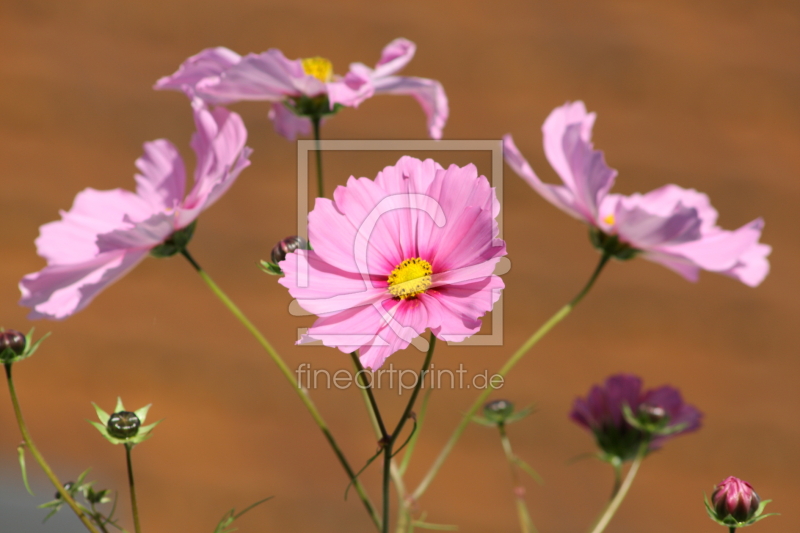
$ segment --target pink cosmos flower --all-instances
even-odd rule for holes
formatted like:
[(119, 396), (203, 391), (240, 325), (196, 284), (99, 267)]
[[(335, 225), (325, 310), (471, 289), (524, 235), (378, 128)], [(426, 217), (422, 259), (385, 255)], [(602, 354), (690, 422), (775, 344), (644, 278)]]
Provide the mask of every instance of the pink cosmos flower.
[(220, 107), (210, 112), (200, 100), (194, 100), (193, 105), (197, 130), (190, 141), (197, 158), (194, 187), (184, 198), (186, 179), (184, 164), (175, 146), (165, 139), (145, 143), (143, 156), (135, 162), (141, 174), (135, 176), (137, 187), (135, 193), (121, 189), (102, 191), (88, 188), (78, 194), (70, 211), (61, 213), (62, 219), (42, 226), (36, 242), (38, 254), (45, 258), (48, 264), (43, 270), (25, 276), (20, 283), (21, 305), (32, 308), (29, 318), (63, 319), (84, 308), (106, 287), (122, 277), (152, 251), (165, 255), (178, 252), (191, 236), (194, 222), (202, 211), (208, 208), (227, 191), (242, 170), (249, 165), (250, 148), (245, 147), (247, 133), (240, 116)]
[(394, 75), (414, 57), (416, 44), (401, 38), (393, 41), (384, 48), (380, 59), (374, 69), (358, 62), (351, 64), (348, 73), (342, 77), (334, 75), (331, 62), (321, 57), (291, 60), (287, 59), (280, 50), (274, 49), (258, 54), (249, 54), (243, 57), (226, 48), (220, 47), (206, 49), (186, 60), (175, 73), (157, 81), (154, 88), (185, 91), (190, 97), (196, 96), (211, 104), (225, 104), (241, 101), (272, 101), (270, 116), (278, 133), (293, 141), (298, 135), (308, 135), (311, 130), (310, 116), (317, 113), (321, 115), (333, 113), (337, 106), (354, 107), (375, 94), (400, 94), (413, 96), (422, 107), (427, 117), (429, 136), (440, 140), (448, 115), (448, 101), (441, 84), (435, 80)]
[(309, 218), (309, 240), (313, 250), (297, 249), (279, 264), (286, 275), (280, 281), (303, 308), (319, 317), (300, 342), (319, 340), (346, 353), (359, 350), (362, 365), (377, 370), (389, 355), (404, 348), (428, 327), (439, 340), (461, 341), (480, 330), (480, 317), (492, 308), (505, 284), (493, 273), (496, 263), (506, 254), (504, 241), (497, 239), (499, 206), (495, 193), (484, 176), (479, 176), (474, 165), (444, 168), (430, 159), (422, 161), (405, 155), (393, 166), (386, 167), (374, 180), (350, 177), (346, 186), (335, 189), (333, 200), (318, 198)]
[(635, 417), (645, 417), (645, 421), (663, 424), (667, 431), (651, 440), (649, 446), (650, 451), (660, 448), (666, 440), (674, 436), (694, 431), (700, 428), (702, 415), (694, 406), (684, 403), (679, 391), (668, 386), (642, 392), (642, 380), (634, 375), (620, 374), (607, 377), (604, 386), (593, 386), (586, 399), (576, 398), (569, 418), (593, 433), (600, 448), (610, 456), (617, 457), (624, 461), (633, 459), (646, 435), (627, 421), (624, 415), (624, 406), (628, 406)]
[(555, 108), (543, 125), (545, 155), (564, 185), (553, 185), (542, 182), (516, 147), (510, 134), (504, 137), (504, 150), (506, 162), (541, 195), (552, 204), (594, 228), (594, 239), (597, 245), (622, 258), (628, 258), (636, 254), (667, 267), (691, 281), (697, 281), (700, 269), (725, 274), (751, 286), (759, 286), (769, 271), (768, 257), (772, 247), (759, 243), (764, 222), (759, 218), (733, 231), (723, 230), (716, 225), (718, 214), (705, 194), (675, 185), (667, 185), (645, 194), (622, 195), (609, 193), (618, 172), (606, 166), (602, 152), (593, 149), (591, 135), (596, 114), (587, 112), (582, 101)]

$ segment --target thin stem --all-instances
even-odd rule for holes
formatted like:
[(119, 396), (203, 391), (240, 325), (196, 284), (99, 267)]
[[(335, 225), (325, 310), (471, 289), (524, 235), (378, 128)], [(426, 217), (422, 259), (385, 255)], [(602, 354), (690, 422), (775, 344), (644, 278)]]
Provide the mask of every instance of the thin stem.
[(131, 456), (131, 451), (134, 445), (127, 443), (124, 445), (126, 452), (127, 471), (128, 477), (132, 512), (133, 516), (135, 533), (141, 533), (138, 509), (134, 480)]
[(87, 529), (93, 533), (99, 533), (86, 514), (75, 501), (64, 487), (36, 447), (31, 437), (24, 421), (21, 409), (15, 389), (12, 377), (12, 364), (5, 364), (5, 371), (10, 394), (15, 415), (23, 440), (26, 446), (30, 451), (34, 458), (56, 489), (61, 497), (69, 506)]
[(409, 442), (404, 453), (399, 469), (401, 475), (404, 475), (409, 465), (415, 446), (421, 432), (427, 412), (428, 404), (434, 387), (429, 387), (426, 391), (423, 397), (420, 409), (417, 416), (416, 429)]
[(524, 497), (525, 489), (521, 481), (510, 441), (507, 435), (506, 428), (504, 422), (497, 425), (500, 435), (501, 441), (505, 455), (510, 467), (514, 486), (513, 489), (521, 531), (523, 533), (536, 533), (536, 529), (532, 522)]
[(205, 271), (204, 271), (185, 248), (181, 253), (190, 263), (213, 292), (228, 309), (244, 326), (265, 350), (295, 391), (323, 434), (349, 478), (375, 526), (380, 532), (381, 526), (381, 521), (365, 489), (356, 476), (354, 471), (350, 465), (306, 389), (299, 384), (294, 374), (269, 342), (227, 295), (222, 291)]
[[(535, 345), (556, 325), (568, 315), (590, 290), (604, 267), (610, 258), (610, 255), (604, 253), (589, 280), (580, 292), (566, 305), (559, 310), (526, 340), (523, 344), (504, 364), (497, 374), (503, 377), (514, 367), (531, 348)], [(453, 433), (417, 488), (411, 495), (412, 500), (418, 500), (427, 489), (475, 414), (495, 388), (489, 386), (478, 396), (470, 408), (464, 415)]]
[(591, 533), (602, 533), (614, 515), (627, 494), (642, 462), (647, 453), (649, 444), (649, 440), (645, 439), (641, 444), (634, 460), (619, 490), (609, 503), (591, 531)]
[(729, 533), (735, 533), (735, 532), (737, 528), (732, 526), (730, 526), (729, 531)]
[(369, 411), (375, 422), (379, 431), (379, 437), (384, 440), (390, 438), (382, 418), (370, 383), (368, 383), (365, 374), (366, 370), (361, 363), (357, 351), (350, 354), (357, 371), (357, 375), (362, 385), (361, 389), (366, 397), (368, 402)]
[(429, 347), (427, 353), (410, 398), (398, 423), (395, 429), (386, 441), (384, 448), (383, 491), (383, 533), (389, 533), (389, 516), (390, 510), (389, 495), (389, 485), (391, 474), (393, 447), (395, 441), (399, 436), (406, 422), (410, 415), (422, 384), (430, 366), (436, 343), (436, 337), (431, 333), (429, 341)]
[(95, 503), (91, 503), (91, 510), (93, 514), (93, 518), (95, 522), (102, 532), (103, 533), (108, 533), (107, 529), (104, 522), (105, 518), (96, 508)]
[(616, 457), (612, 460), (611, 464), (614, 470), (614, 483), (610, 497), (613, 498), (617, 494), (620, 489), (622, 481), (622, 461)]
[(313, 128), (315, 143), (316, 160), (317, 170), (317, 184), (318, 192), (317, 196), (321, 198), (324, 197), (324, 187), (322, 165), (320, 125), (321, 125), (321, 116), (315, 115), (311, 117)]

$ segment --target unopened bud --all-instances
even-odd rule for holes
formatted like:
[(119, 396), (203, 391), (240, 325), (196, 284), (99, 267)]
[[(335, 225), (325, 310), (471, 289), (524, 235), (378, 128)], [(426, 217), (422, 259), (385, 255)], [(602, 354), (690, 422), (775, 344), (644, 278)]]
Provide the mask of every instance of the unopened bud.
[(10, 349), (14, 354), (18, 356), (24, 353), (26, 346), (26, 339), (25, 335), (15, 330), (4, 330), (0, 332), (0, 354), (7, 349)]
[(290, 236), (276, 244), (271, 253), (272, 263), (277, 264), (286, 259), (286, 255), (298, 249), (308, 249), (308, 243), (304, 238), (297, 236)]
[(753, 518), (760, 505), (760, 498), (749, 483), (735, 477), (730, 476), (716, 486), (712, 494), (711, 499), (714, 510), (719, 520), (724, 520), (727, 516), (731, 516), (739, 523), (745, 522)]
[(650, 405), (645, 403), (640, 405), (639, 410), (639, 417), (645, 422), (649, 424), (657, 425), (667, 418), (667, 411), (662, 407)]
[(108, 433), (112, 436), (119, 439), (125, 439), (136, 436), (139, 430), (141, 423), (139, 418), (135, 413), (127, 411), (121, 411), (111, 415), (107, 424)]
[(498, 424), (505, 423), (508, 418), (510, 417), (514, 410), (514, 404), (506, 400), (494, 400), (484, 405), (484, 417), (490, 421)]

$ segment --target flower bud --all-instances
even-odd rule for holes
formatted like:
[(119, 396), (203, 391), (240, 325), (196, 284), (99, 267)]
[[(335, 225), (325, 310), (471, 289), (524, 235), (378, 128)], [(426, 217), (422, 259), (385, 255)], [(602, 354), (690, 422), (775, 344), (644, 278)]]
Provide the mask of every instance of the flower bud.
[(484, 417), (491, 422), (498, 424), (504, 424), (512, 414), (514, 410), (514, 404), (506, 400), (494, 400), (484, 405)]
[[(73, 488), (74, 484), (73, 482), (65, 482), (63, 486), (64, 490), (69, 493), (72, 488)], [(57, 491), (55, 494), (55, 499), (58, 499), (57, 500), (62, 498), (61, 493)]]
[(26, 339), (25, 335), (15, 330), (4, 330), (0, 332), (0, 353), (4, 352), (7, 349), (11, 350), (14, 354), (18, 356), (24, 353), (26, 346)]
[(135, 413), (127, 411), (121, 411), (112, 414), (108, 419), (107, 428), (109, 434), (114, 437), (120, 439), (127, 439), (136, 436), (139, 430), (141, 423), (139, 418)]
[(754, 517), (759, 507), (761, 500), (757, 494), (749, 483), (732, 476), (730, 476), (717, 485), (711, 496), (711, 502), (718, 519), (723, 520), (729, 516), (733, 517), (735, 521), (741, 523), (746, 522)]
[(297, 236), (290, 236), (276, 244), (271, 253), (272, 263), (276, 265), (285, 260), (286, 255), (298, 249), (308, 249), (308, 243), (304, 238)]
[(639, 406), (639, 419), (650, 425), (658, 425), (667, 419), (668, 417), (666, 410), (659, 406), (644, 403)]

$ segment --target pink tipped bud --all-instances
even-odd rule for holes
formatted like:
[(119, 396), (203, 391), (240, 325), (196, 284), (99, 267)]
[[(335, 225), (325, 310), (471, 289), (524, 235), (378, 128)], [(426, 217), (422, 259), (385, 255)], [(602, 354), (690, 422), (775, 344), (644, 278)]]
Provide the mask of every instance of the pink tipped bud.
[(717, 485), (711, 496), (712, 504), (716, 513), (718, 518), (721, 520), (730, 515), (738, 522), (745, 522), (753, 518), (760, 504), (760, 498), (749, 483), (732, 476), (730, 476)]

